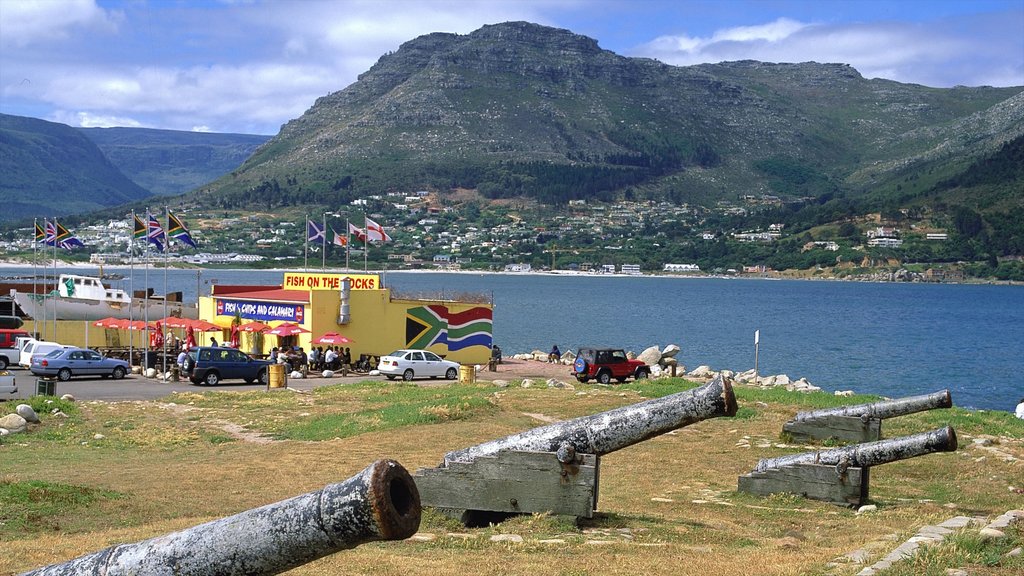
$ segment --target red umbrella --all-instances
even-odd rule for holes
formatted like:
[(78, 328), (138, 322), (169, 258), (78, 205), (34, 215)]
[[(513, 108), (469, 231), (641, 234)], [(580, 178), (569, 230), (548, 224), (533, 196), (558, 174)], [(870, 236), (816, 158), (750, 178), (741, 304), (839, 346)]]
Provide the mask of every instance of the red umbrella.
[(184, 345), (184, 349), (188, 350), (195, 346), (196, 346), (195, 336), (193, 327), (191, 325), (187, 328), (186, 335), (186, 340)]
[(282, 336), (292, 336), (304, 333), (309, 333), (310, 331), (305, 329), (298, 325), (293, 323), (282, 323), (282, 324), (268, 331), (267, 334)]
[(142, 320), (135, 320), (137, 321), (125, 322), (124, 328), (130, 330), (150, 330), (154, 328)]
[(329, 332), (318, 338), (313, 341), (313, 343), (334, 345), (341, 344), (346, 344), (354, 342), (354, 340), (342, 335), (333, 332)]
[(202, 332), (219, 331), (223, 329), (219, 326), (210, 322), (201, 319), (192, 321), (191, 326), (193, 329)]
[(189, 326), (192, 321), (188, 319), (170, 316), (165, 318), (157, 322), (163, 322), (164, 326), (168, 328), (185, 328)]
[(126, 320), (112, 317), (108, 317), (94, 322), (93, 326), (105, 328), (125, 328), (127, 322)]
[(257, 321), (252, 321), (241, 325), (237, 329), (244, 332), (264, 332), (271, 329), (270, 326)]

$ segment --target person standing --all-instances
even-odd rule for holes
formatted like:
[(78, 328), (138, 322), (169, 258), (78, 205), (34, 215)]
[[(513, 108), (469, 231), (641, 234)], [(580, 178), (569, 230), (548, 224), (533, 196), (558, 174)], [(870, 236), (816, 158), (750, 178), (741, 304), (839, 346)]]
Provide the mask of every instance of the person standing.
[(211, 336), (210, 341), (210, 346), (215, 347), (219, 347), (218, 342), (216, 338)]
[(1016, 407), (1015, 412), (1015, 416), (1020, 419), (1024, 419), (1024, 398), (1022, 398)]
[(561, 358), (561, 353), (556, 343), (552, 348), (549, 354), (548, 363), (555, 363), (560, 362)]

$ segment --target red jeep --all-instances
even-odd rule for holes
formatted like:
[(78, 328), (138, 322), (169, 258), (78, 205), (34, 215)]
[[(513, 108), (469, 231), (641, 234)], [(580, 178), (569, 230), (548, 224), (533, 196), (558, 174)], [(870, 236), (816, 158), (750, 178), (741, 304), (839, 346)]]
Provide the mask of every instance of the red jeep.
[(608, 384), (613, 378), (621, 383), (632, 377), (638, 380), (645, 379), (650, 376), (650, 367), (641, 361), (628, 359), (623, 349), (605, 348), (585, 348), (580, 349), (573, 365), (572, 373), (578, 381), (584, 383), (593, 378), (603, 384)]

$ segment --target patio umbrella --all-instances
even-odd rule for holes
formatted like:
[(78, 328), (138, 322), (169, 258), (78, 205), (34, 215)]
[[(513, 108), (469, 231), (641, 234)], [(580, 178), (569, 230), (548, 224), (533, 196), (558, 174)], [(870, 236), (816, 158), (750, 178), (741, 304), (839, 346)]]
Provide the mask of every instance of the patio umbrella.
[(137, 320), (135, 321), (125, 322), (123, 328), (130, 330), (150, 330), (154, 328), (142, 320)]
[(188, 319), (177, 317), (172, 316), (168, 316), (160, 321), (168, 328), (185, 328), (189, 326), (192, 321)]
[(108, 317), (94, 322), (93, 326), (104, 328), (126, 328), (127, 320), (112, 317)]
[(282, 323), (282, 324), (268, 331), (267, 334), (279, 336), (292, 336), (304, 333), (309, 333), (310, 331), (305, 329), (298, 325), (293, 323)]
[(263, 332), (271, 329), (270, 326), (257, 321), (252, 321), (239, 325), (238, 330), (245, 332)]
[(191, 326), (193, 329), (201, 332), (220, 331), (223, 329), (219, 326), (209, 321), (199, 319), (192, 321)]
[(354, 340), (342, 335), (333, 332), (329, 332), (318, 338), (313, 341), (313, 343), (334, 345), (343, 344), (348, 344), (354, 342)]

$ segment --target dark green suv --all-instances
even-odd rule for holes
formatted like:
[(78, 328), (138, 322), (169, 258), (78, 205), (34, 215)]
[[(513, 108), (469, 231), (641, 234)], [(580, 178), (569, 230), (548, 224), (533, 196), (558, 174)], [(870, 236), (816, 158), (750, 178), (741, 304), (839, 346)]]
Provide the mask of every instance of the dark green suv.
[(183, 368), (184, 374), (193, 384), (213, 386), (226, 379), (241, 379), (248, 383), (258, 382), (263, 385), (267, 385), (270, 361), (266, 360), (255, 359), (236, 349), (223, 347), (193, 347), (187, 354)]

